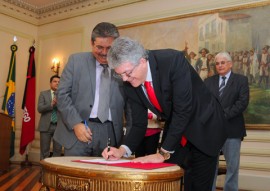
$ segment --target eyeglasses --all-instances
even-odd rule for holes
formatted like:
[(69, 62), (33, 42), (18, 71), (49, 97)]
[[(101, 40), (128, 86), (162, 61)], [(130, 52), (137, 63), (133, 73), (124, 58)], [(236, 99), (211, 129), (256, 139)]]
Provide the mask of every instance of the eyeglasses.
[(97, 45), (94, 43), (93, 47), (95, 48), (100, 52), (105, 51), (103, 50), (107, 51), (112, 47), (110, 46), (106, 47), (100, 46), (102, 45)]
[(114, 73), (113, 76), (118, 79), (123, 79), (124, 75), (125, 76), (128, 78), (130, 78), (133, 72), (138, 65), (137, 65), (133, 67), (134, 68), (129, 71), (127, 71), (121, 74)]
[(231, 62), (229, 61), (222, 61), (220, 62), (216, 62), (215, 64), (216, 66), (220, 65), (224, 65), (228, 62)]

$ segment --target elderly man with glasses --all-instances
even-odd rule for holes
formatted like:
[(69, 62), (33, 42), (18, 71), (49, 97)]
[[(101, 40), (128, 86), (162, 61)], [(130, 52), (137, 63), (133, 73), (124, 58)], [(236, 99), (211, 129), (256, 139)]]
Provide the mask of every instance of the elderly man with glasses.
[[(222, 148), (223, 153), (226, 161), (227, 167), (226, 177), (224, 187), (224, 191), (238, 191), (238, 179), (240, 158), (240, 154), (241, 142), (246, 135), (245, 124), (243, 114), (248, 105), (249, 99), (249, 94), (248, 77), (238, 74), (232, 72), (232, 67), (233, 65), (231, 56), (226, 52), (220, 52), (215, 56), (216, 70), (218, 74), (206, 79), (205, 82), (206, 85), (209, 89), (216, 97), (220, 102), (223, 108), (227, 121), (226, 125), (226, 129), (228, 134), (228, 138)], [(214, 181), (213, 187), (212, 191), (216, 191), (216, 181)]]

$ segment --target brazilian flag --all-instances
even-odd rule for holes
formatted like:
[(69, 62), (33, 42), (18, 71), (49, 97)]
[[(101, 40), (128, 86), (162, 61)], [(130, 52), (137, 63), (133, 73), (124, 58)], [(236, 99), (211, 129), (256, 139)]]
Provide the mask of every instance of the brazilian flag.
[(11, 141), (10, 156), (11, 158), (14, 154), (14, 150), (15, 134), (15, 79), (16, 59), (16, 52), (18, 48), (17, 47), (14, 43), (11, 47), (12, 55), (11, 55), (9, 71), (6, 84), (6, 89), (3, 102), (2, 109), (4, 112), (6, 114), (12, 117), (12, 124)]

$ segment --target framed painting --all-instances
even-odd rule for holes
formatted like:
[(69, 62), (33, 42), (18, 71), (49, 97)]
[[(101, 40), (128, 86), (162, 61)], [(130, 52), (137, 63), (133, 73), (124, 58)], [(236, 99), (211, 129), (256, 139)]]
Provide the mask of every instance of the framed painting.
[[(139, 23), (131, 25), (119, 26), (121, 36), (128, 36), (138, 40), (148, 49), (158, 49), (169, 48), (186, 51), (186, 55), (193, 54), (197, 60), (201, 55), (201, 50), (204, 48), (208, 50), (207, 56), (213, 60), (215, 54), (221, 51), (226, 51), (231, 54), (233, 61), (233, 72), (247, 76), (249, 80), (250, 92), (250, 99), (248, 107), (244, 114), (248, 129), (270, 129), (270, 45), (270, 2), (262, 4), (254, 4), (230, 8), (207, 11), (200, 13), (186, 15), (182, 15), (177, 17), (162, 19)], [(266, 58), (262, 55), (266, 53)], [(212, 75), (216, 72), (213, 70)]]

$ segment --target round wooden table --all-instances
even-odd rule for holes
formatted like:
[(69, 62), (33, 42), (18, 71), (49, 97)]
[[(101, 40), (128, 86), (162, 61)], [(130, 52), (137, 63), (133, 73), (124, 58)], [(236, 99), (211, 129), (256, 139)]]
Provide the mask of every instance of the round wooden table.
[(183, 170), (178, 166), (173, 166), (149, 170), (117, 167), (104, 165), (73, 162), (75, 160), (84, 160), (95, 159), (92, 157), (55, 157), (51, 158), (47, 158), (41, 161), (42, 171), (42, 181), (43, 185), (40, 190), (49, 190), (51, 187), (57, 190), (74, 191), (74, 190), (81, 191), (176, 191), (180, 190), (180, 180), (183, 175)]

